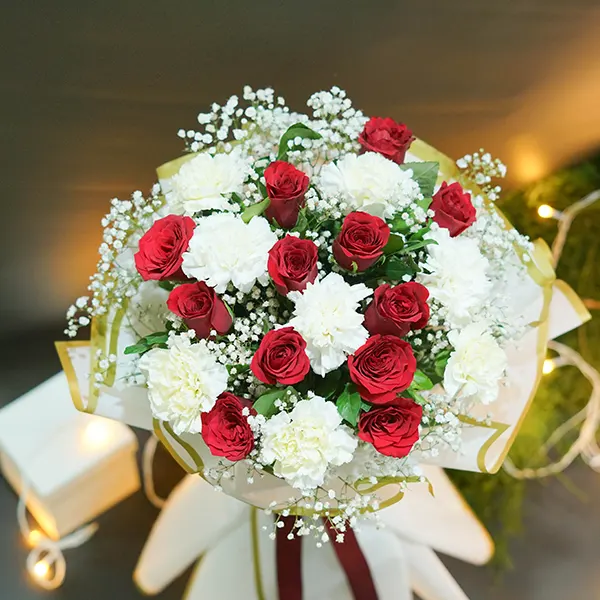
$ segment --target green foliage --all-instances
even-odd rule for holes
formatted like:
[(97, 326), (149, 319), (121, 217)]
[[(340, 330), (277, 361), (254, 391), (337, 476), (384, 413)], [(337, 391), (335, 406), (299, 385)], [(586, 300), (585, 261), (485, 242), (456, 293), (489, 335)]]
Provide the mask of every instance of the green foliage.
[(244, 223), (249, 223), (254, 216), (258, 216), (264, 213), (268, 207), (270, 203), (270, 198), (266, 198), (262, 201), (254, 204), (245, 209), (241, 216)]
[(405, 170), (411, 169), (413, 172), (413, 179), (418, 183), (421, 193), (426, 197), (431, 197), (433, 193), (439, 169), (439, 163), (435, 162), (416, 162), (412, 163), (405, 163), (399, 166)]
[(286, 132), (282, 136), (280, 142), (277, 160), (287, 161), (289, 151), (298, 147), (294, 146), (289, 149), (288, 142), (293, 140), (297, 137), (304, 139), (318, 139), (322, 136), (302, 123), (297, 123), (290, 126)]
[(134, 354), (143, 354), (151, 349), (155, 347), (163, 348), (167, 347), (166, 343), (168, 339), (168, 332), (156, 332), (148, 335), (140, 339), (136, 344), (126, 347), (124, 351), (125, 355)]
[(282, 398), (286, 395), (288, 387), (284, 389), (278, 388), (269, 391), (260, 396), (254, 403), (253, 406), (257, 413), (269, 417), (276, 412), (275, 401)]
[[(561, 442), (550, 457), (541, 454), (539, 449), (557, 427), (584, 407), (589, 398), (591, 386), (574, 367), (563, 367), (544, 377), (534, 401), (510, 453), (510, 457), (517, 467), (539, 467), (563, 453), (574, 440), (572, 435)], [(556, 220), (538, 218), (536, 208), (544, 203), (563, 210), (590, 192), (600, 188), (600, 155), (592, 160), (560, 171), (522, 190), (510, 193), (499, 206), (516, 228), (534, 239), (542, 237), (550, 246), (556, 234)], [(495, 565), (501, 568), (510, 567), (509, 540), (521, 531), (522, 503), (528, 487), (541, 484), (535, 481), (526, 483), (514, 479), (501, 470), (497, 475), (488, 475), (454, 471), (448, 472), (463, 494), (466, 500), (493, 535), (496, 545)], [(600, 219), (600, 203), (596, 203), (577, 217), (573, 223), (557, 269), (557, 276), (565, 281), (583, 298), (600, 299), (600, 238), (598, 234)], [(600, 368), (600, 319), (595, 318), (576, 330), (563, 335), (559, 340), (575, 349), (596, 368)], [(568, 473), (561, 478), (568, 481)]]
[(361, 398), (354, 384), (349, 383), (345, 386), (344, 390), (337, 400), (336, 405), (341, 416), (345, 420), (352, 426), (356, 426), (361, 406)]

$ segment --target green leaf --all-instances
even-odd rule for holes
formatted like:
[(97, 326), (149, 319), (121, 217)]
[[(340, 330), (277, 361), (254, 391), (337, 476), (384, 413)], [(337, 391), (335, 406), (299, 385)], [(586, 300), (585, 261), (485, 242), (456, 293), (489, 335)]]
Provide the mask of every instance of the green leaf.
[(296, 224), (291, 231), (298, 232), (304, 234), (308, 228), (308, 219), (306, 213), (306, 209), (304, 208), (299, 211), (299, 212)]
[(244, 364), (234, 364), (230, 365), (226, 365), (226, 367), (229, 373), (231, 373), (231, 370), (235, 368), (236, 370), (236, 374), (239, 374), (247, 372), (250, 370), (250, 365)]
[(412, 258), (408, 256), (393, 256), (385, 263), (385, 272), (388, 277), (393, 280), (401, 280), (406, 275), (413, 276), (418, 272), (418, 267)]
[(423, 396), (416, 390), (411, 387), (403, 392), (409, 396), (418, 403), (421, 404), (425, 404), (426, 402)]
[(439, 169), (439, 163), (435, 162), (416, 162), (414, 163), (405, 163), (399, 166), (404, 170), (412, 169), (413, 174), (412, 179), (418, 183), (420, 190), (424, 197), (432, 197)]
[(396, 216), (391, 223), (390, 226), (391, 231), (398, 233), (404, 233), (409, 231), (409, 227), (400, 216)]
[(315, 387), (315, 393), (318, 395), (327, 399), (331, 397), (336, 391), (340, 382), (342, 374), (340, 370), (330, 371), (325, 377), (317, 379)]
[(141, 342), (136, 344), (129, 346), (125, 348), (124, 353), (125, 355), (136, 354), (140, 354), (145, 352), (150, 349), (149, 348), (147, 344)]
[(433, 387), (433, 383), (429, 377), (426, 374), (419, 370), (418, 369), (415, 373), (411, 387), (421, 390), (428, 390)]
[(432, 244), (437, 245), (436, 241), (432, 239), (426, 239), (422, 240), (416, 240), (412, 242), (407, 243), (402, 252), (412, 252), (419, 249)]
[(244, 223), (249, 223), (252, 218), (259, 215), (263, 214), (268, 207), (271, 199), (267, 198), (262, 201), (254, 204), (245, 209), (241, 216)]
[(151, 346), (157, 344), (165, 344), (168, 340), (168, 332), (157, 332), (159, 333), (154, 333), (147, 336), (143, 338), (148, 346)]
[(360, 405), (360, 409), (364, 412), (368, 412), (372, 407), (373, 406), (361, 400)]
[(242, 198), (236, 192), (232, 192), (231, 195), (231, 199), (235, 202), (241, 206), (243, 206), (242, 202)]
[(260, 396), (254, 403), (253, 406), (257, 413), (268, 417), (275, 413), (276, 408), (274, 404), (276, 400), (283, 398), (285, 396), (287, 389), (273, 389)]
[(434, 364), (435, 372), (439, 377), (443, 377), (447, 363), (449, 359), (451, 352), (450, 350), (443, 350), (435, 357)]
[(320, 139), (322, 136), (305, 125), (301, 123), (297, 123), (290, 126), (286, 132), (282, 135), (279, 146), (278, 156), (278, 160), (287, 160), (287, 156), (290, 149), (288, 146), (288, 142), (295, 139), (296, 137), (312, 139)]
[(384, 248), (384, 254), (388, 255), (396, 253), (404, 247), (404, 241), (402, 237), (398, 235), (391, 234), (389, 238), (388, 242)]
[(163, 281), (159, 281), (158, 283), (159, 287), (165, 290), (170, 292), (171, 291), (176, 287), (176, 283), (171, 281), (165, 281), (167, 280)]
[(353, 426), (356, 426), (361, 405), (361, 398), (354, 384), (348, 383), (345, 387), (342, 393), (337, 399), (336, 404), (338, 411), (344, 420)]

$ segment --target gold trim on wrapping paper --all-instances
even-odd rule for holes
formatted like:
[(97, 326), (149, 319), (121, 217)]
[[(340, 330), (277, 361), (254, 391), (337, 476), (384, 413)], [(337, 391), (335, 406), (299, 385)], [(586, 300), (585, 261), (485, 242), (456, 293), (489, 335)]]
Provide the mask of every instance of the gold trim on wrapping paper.
[[(189, 474), (198, 474), (203, 477), (204, 475), (204, 464), (201, 458), (194, 448), (188, 443), (182, 440), (172, 429), (168, 423), (161, 421), (157, 419), (153, 419), (153, 427), (154, 433), (180, 466)], [(175, 440), (188, 454), (191, 460), (196, 466), (195, 470), (183, 459), (175, 449), (164, 433), (163, 428), (165, 429), (169, 436)]]
[(258, 527), (258, 512), (256, 508), (252, 506), (250, 510), (251, 546), (252, 544), (253, 566), (254, 577), (256, 593), (258, 600), (265, 600), (264, 587), (262, 579), (262, 576), (260, 560), (260, 547)]
[(591, 315), (590, 313), (577, 294), (567, 283), (561, 280), (556, 280), (555, 285), (566, 298), (579, 317), (582, 324), (591, 319)]
[(86, 340), (82, 341), (58, 341), (54, 343), (58, 354), (61, 365), (66, 376), (71, 397), (74, 405), (81, 412), (89, 412), (82, 399), (79, 384), (77, 378), (68, 350), (70, 348), (82, 347), (89, 346), (89, 341)]

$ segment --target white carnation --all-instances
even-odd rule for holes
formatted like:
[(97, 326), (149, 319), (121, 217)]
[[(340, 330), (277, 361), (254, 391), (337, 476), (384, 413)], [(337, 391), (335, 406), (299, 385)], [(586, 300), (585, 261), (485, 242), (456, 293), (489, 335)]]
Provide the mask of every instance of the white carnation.
[(179, 336), (170, 338), (168, 349), (154, 348), (141, 357), (139, 367), (146, 376), (152, 415), (159, 420), (169, 422), (177, 435), (185, 432), (196, 433), (201, 431), (201, 412), (210, 411), (215, 404), (218, 396), (227, 388), (228, 372), (225, 366), (219, 363), (214, 355), (207, 347), (205, 339), (193, 344), (187, 336)]
[(454, 349), (449, 358), (444, 374), (444, 387), (447, 393), (479, 401), (487, 405), (497, 399), (499, 391), (499, 386), (507, 366), (507, 359), (506, 354), (489, 332), (486, 322), (472, 323), (460, 331), (453, 330), (448, 334), (448, 338)]
[(489, 261), (481, 254), (477, 241), (463, 236), (451, 237), (445, 228), (434, 228), (425, 236), (438, 242), (427, 246), (428, 256), (423, 265), (426, 272), (419, 275), (419, 281), (427, 287), (431, 298), (441, 303), (447, 311), (447, 321), (453, 327), (460, 327), (473, 320), (473, 316), (485, 305), (489, 298), (493, 285), (487, 275)]
[(240, 217), (230, 213), (218, 213), (198, 219), (187, 253), (183, 254), (182, 268), (185, 274), (198, 280), (204, 281), (218, 292), (223, 293), (230, 282), (239, 290), (248, 293), (257, 281), (266, 282), (268, 277), (267, 270), (268, 252), (277, 241), (277, 236), (271, 229), (267, 220), (261, 217), (254, 217), (247, 225)]
[(282, 477), (293, 486), (307, 493), (324, 483), (327, 470), (330, 465), (338, 466), (351, 461), (357, 445), (357, 439), (350, 434), (348, 429), (341, 426), (341, 418), (335, 405), (315, 395), (311, 399), (299, 401), (290, 413), (282, 412), (269, 419), (262, 428), (262, 438), (261, 461), (265, 464), (274, 464), (274, 474)]
[(394, 214), (421, 197), (419, 186), (412, 178), (412, 171), (402, 169), (395, 163), (376, 153), (368, 152), (361, 155), (347, 154), (336, 163), (329, 163), (322, 168), (320, 179), (321, 188), (328, 195), (338, 197), (349, 205), (351, 210), (358, 210), (386, 219), (392, 218)]
[(207, 153), (202, 153), (182, 165), (178, 173), (171, 178), (171, 191), (168, 196), (168, 202), (174, 209), (181, 207), (183, 213), (191, 215), (199, 211), (211, 209), (224, 210), (235, 210), (239, 208), (237, 204), (233, 204), (222, 195), (234, 193), (241, 194), (244, 181), (248, 172), (248, 165), (236, 151), (230, 154), (217, 154), (213, 156)]
[(359, 302), (372, 294), (372, 290), (362, 284), (350, 285), (338, 273), (331, 273), (322, 279), (308, 285), (303, 292), (290, 292), (287, 297), (295, 303), (294, 315), (289, 324), (299, 332), (307, 343), (307, 352), (313, 370), (322, 376), (342, 365), (345, 361), (347, 355), (356, 351), (368, 339), (368, 333), (362, 324), (365, 316), (358, 312)]

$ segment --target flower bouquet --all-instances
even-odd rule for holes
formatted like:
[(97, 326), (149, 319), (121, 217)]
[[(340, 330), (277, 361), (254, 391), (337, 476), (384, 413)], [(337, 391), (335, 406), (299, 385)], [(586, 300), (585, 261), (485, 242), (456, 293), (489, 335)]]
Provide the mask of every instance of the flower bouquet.
[(81, 326), (92, 325), (91, 341), (58, 344), (77, 407), (153, 430), (188, 472), (198, 473), (219, 490), (257, 507), (296, 518), (288, 536), (327, 535), (319, 521), (302, 516), (325, 516), (327, 529), (339, 542), (360, 515), (371, 515), (401, 499), (411, 482), (424, 482), (420, 464), (493, 472), (499, 468), (537, 386), (548, 340), (586, 319), (580, 302), (564, 284), (556, 286), (546, 250), (515, 231), (494, 205), (506, 167), (482, 151), (454, 162), (415, 138), (407, 127), (388, 118), (365, 117), (337, 86), (308, 99), (312, 115), (293, 113), (271, 89), (254, 91), (246, 86), (242, 103), (236, 96), (198, 116), (200, 130), (179, 130), (189, 152), (158, 169), (159, 181), (147, 197), (136, 191), (128, 201), (114, 200), (106, 219), (97, 272), (90, 281), (91, 296), (78, 299), (68, 313), (67, 335), (74, 337)]

